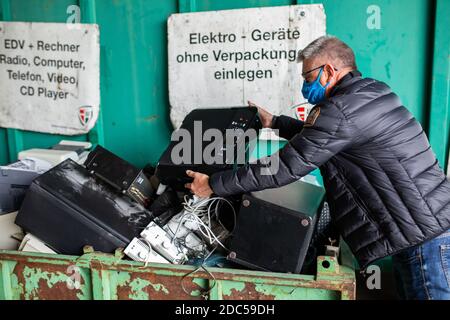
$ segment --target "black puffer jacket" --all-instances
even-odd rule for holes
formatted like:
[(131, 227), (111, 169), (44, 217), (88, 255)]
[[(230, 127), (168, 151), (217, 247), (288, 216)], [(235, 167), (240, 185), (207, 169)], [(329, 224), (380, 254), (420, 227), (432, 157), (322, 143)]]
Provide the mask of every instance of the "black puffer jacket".
[[(346, 75), (334, 89), (329, 98), (315, 107), (305, 123), (284, 116), (276, 117), (274, 128), (280, 130), (280, 136), (290, 139), (289, 143), (265, 163), (261, 161), (233, 171), (227, 171), (212, 175), (209, 182), (215, 194), (224, 196), (277, 187), (293, 182), (316, 168), (321, 170), (333, 219), (344, 239), (349, 245), (362, 268), (382, 257), (394, 254), (406, 248), (420, 244), (450, 229), (450, 182), (440, 167), (421, 126), (386, 84), (372, 79), (362, 78), (360, 72), (354, 71)], [(280, 170), (272, 170), (274, 175), (263, 175), (261, 169), (275, 166), (278, 157)]]

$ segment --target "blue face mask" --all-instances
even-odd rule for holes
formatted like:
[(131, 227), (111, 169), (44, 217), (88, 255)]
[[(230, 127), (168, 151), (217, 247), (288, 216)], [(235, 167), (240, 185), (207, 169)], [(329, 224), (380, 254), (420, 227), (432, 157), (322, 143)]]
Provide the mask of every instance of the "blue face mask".
[(326, 98), (326, 88), (329, 86), (330, 82), (329, 82), (324, 86), (321, 85), (320, 80), (323, 70), (323, 68), (321, 68), (318, 76), (316, 80), (312, 82), (308, 82), (305, 80), (303, 84), (302, 91), (303, 97), (308, 100), (308, 102), (314, 105), (318, 104)]

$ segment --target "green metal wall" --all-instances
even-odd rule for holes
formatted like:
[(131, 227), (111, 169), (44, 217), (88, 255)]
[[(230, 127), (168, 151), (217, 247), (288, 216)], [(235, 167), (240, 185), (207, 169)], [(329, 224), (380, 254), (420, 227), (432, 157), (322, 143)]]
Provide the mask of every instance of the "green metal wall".
[[(101, 38), (101, 117), (95, 129), (89, 135), (77, 136), (77, 140), (89, 140), (100, 143), (138, 166), (142, 166), (148, 162), (155, 163), (169, 140), (171, 129), (169, 117), (167, 74), (167, 49), (166, 22), (171, 13), (297, 4), (323, 3), (326, 11), (328, 32), (343, 39), (355, 50), (359, 67), (365, 76), (373, 77), (386, 82), (399, 94), (405, 104), (415, 115), (429, 134), (432, 144), (441, 164), (446, 163), (449, 148), (450, 114), (449, 106), (450, 88), (450, 38), (447, 19), (450, 14), (450, 0), (331, 0), (314, 1), (288, 0), (53, 0), (0, 0), (0, 15), (3, 20), (65, 22), (68, 16), (67, 7), (72, 4), (80, 5), (82, 13), (82, 22), (94, 22), (100, 24)], [(61, 137), (15, 130), (0, 129), (0, 164), (13, 160), (18, 150), (33, 147), (46, 147), (58, 141)], [(370, 5), (377, 5), (381, 11), (381, 29), (371, 29), (367, 28), (367, 20), (372, 15), (366, 11)]]

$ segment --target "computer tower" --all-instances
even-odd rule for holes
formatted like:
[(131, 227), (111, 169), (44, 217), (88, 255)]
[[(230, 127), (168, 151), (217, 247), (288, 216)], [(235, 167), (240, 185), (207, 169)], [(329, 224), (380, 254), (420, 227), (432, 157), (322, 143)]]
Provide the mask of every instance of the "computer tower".
[[(183, 130), (189, 133), (189, 138), (188, 143), (191, 148), (190, 156), (186, 156), (187, 160), (180, 163), (175, 163), (172, 154), (179, 141), (172, 141), (159, 160), (155, 173), (162, 184), (168, 185), (177, 190), (184, 190), (184, 184), (193, 180), (186, 175), (186, 170), (192, 170), (210, 175), (216, 172), (234, 168), (243, 163), (238, 163), (242, 158), (238, 159), (238, 154), (244, 152), (249, 145), (251, 138), (249, 129), (253, 129), (255, 134), (253, 138), (257, 138), (258, 133), (262, 126), (258, 114), (257, 108), (253, 107), (234, 107), (232, 108), (196, 109), (192, 111), (185, 117), (179, 130)], [(223, 143), (219, 154), (215, 152), (211, 153), (215, 159), (221, 159), (212, 163), (207, 163), (203, 157), (204, 149), (213, 142), (203, 138), (203, 134), (209, 129), (218, 129), (222, 133)], [(231, 129), (234, 132), (241, 132), (241, 135), (231, 140), (233, 141), (227, 141), (227, 129)], [(196, 128), (196, 124), (201, 123), (201, 127), (200, 136)]]
[(146, 207), (150, 204), (153, 191), (153, 189), (149, 180), (144, 173), (144, 172), (111, 152), (100, 146), (97, 146), (88, 156), (84, 164), (91, 174), (93, 174), (100, 179), (109, 184), (116, 189), (125, 194)]
[(50, 170), (33, 181), (26, 196), (16, 219), (16, 224), (40, 239), (55, 251), (64, 254), (81, 255), (85, 245), (91, 245), (96, 250), (112, 254), (118, 246), (124, 248), (152, 221), (152, 215), (144, 207), (95, 178), (82, 166), (69, 159)]
[(231, 243), (231, 252), (227, 257), (232, 261), (252, 269), (276, 272), (300, 273), (316, 223), (316, 217), (325, 193), (322, 187), (302, 181), (298, 181), (293, 184), (279, 188), (266, 190), (243, 195), (236, 226)]

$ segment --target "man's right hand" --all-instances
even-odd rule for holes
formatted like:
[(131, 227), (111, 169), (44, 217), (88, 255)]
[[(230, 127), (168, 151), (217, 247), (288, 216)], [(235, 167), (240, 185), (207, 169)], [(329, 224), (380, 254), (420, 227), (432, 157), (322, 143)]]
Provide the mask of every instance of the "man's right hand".
[(261, 107), (257, 105), (250, 101), (248, 101), (249, 108), (250, 107), (256, 107), (258, 110), (258, 112), (263, 128), (271, 128), (272, 126), (273, 115)]

